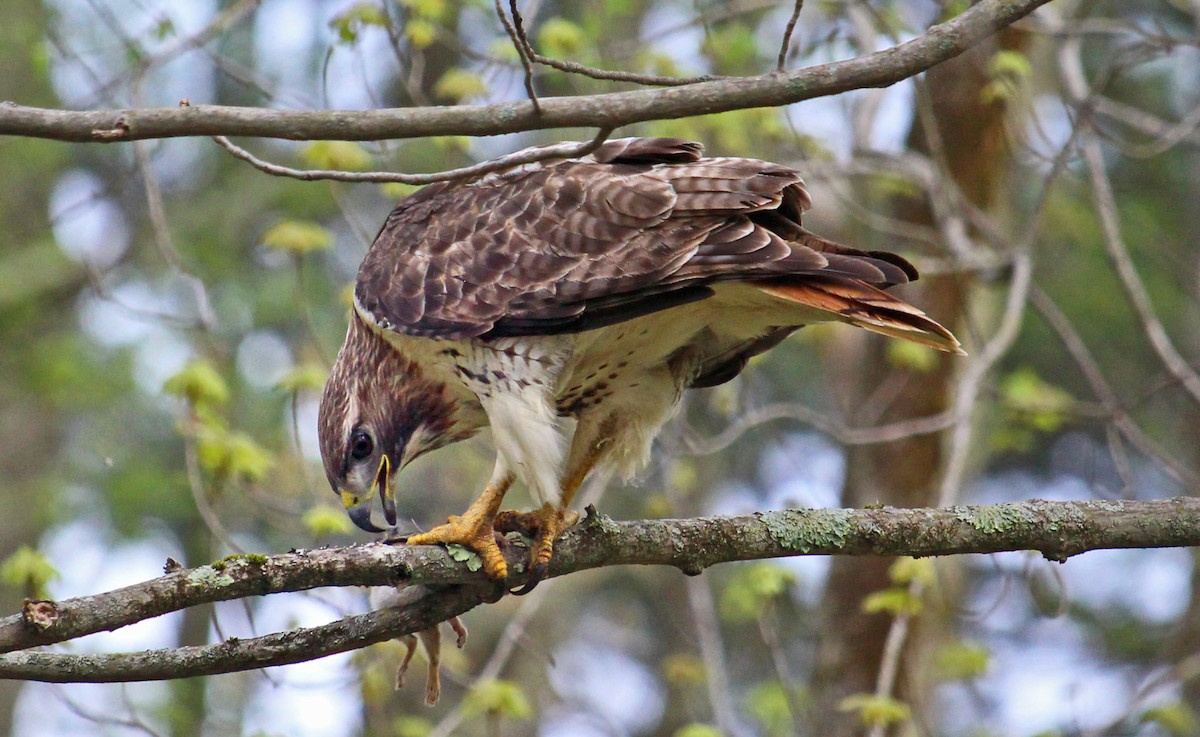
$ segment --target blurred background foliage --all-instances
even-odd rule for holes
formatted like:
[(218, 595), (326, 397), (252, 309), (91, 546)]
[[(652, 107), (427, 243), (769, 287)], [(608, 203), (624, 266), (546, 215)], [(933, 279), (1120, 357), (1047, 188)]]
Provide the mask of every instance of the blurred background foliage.
[[(1200, 6), (1193, 2), (1055, 1), (1030, 21), (914, 82), (771, 109), (638, 124), (618, 134), (693, 137), (715, 154), (750, 155), (800, 167), (817, 202), (808, 225), (849, 244), (904, 252), (927, 276), (905, 294), (963, 335), (974, 358), (952, 360), (842, 328), (811, 328), (763, 358), (738, 382), (693, 395), (638, 483), (594, 483), (584, 494), (612, 517), (684, 516), (798, 506), (924, 505), (1030, 499), (1160, 497), (1196, 491), (1199, 406), (1156, 352), (1110, 258), (1101, 214), (1111, 215), (1166, 334), (1184, 358), (1198, 355)], [(392, 691), (399, 644), (268, 672), (123, 687), (0, 683), (0, 723), (14, 734), (373, 735), (489, 734), (710, 736), (879, 734), (980, 736), (1197, 734), (1200, 597), (1190, 550), (1091, 553), (1060, 566), (1023, 554), (930, 561), (815, 559), (724, 566), (688, 580), (671, 571), (623, 568), (574, 576), (470, 613), (467, 649), (445, 653), (443, 703), (426, 710), (419, 685)], [(344, 330), (355, 266), (386, 214), (413, 187), (297, 181), (258, 173), (203, 138), (101, 146), (0, 139), (0, 384), (0, 604), (11, 613), (25, 596), (72, 597), (154, 577), (167, 557), (195, 566), (237, 551), (268, 552), (358, 541), (324, 481), (315, 446), (315, 402)], [(291, 108), (363, 108), (522, 99), (522, 67), (490, 4), (481, 0), (6, 0), (0, 31), (0, 99), (48, 107), (91, 108), (211, 103)], [(661, 75), (754, 74), (772, 70), (792, 4), (775, 0), (617, 0), (601, 3), (543, 0), (520, 4), (532, 42), (541, 54), (587, 65)], [(329, 591), (198, 609), (70, 645), (77, 652), (191, 645), (316, 622), (366, 608), (363, 591)], [(593, 135), (573, 129), (472, 140), (456, 136), (380, 143), (240, 141), (262, 157), (297, 167), (418, 172), (452, 168), (542, 142)], [(849, 57), (903, 41), (968, 4), (908, 0), (830, 0), (805, 6), (787, 60), (791, 68)], [(491, 470), (487, 438), (427, 456), (401, 476), (404, 524), (425, 527), (464, 507)], [(965, 465), (946, 470), (955, 448), (945, 433), (905, 434), (886, 444), (869, 429), (943, 413), (1007, 316), (1020, 332), (968, 399), (974, 411)], [(537, 68), (541, 95), (598, 93), (631, 86)], [(1080, 146), (1098, 144), (1116, 205), (1108, 214)], [(898, 616), (910, 631), (888, 665), (884, 652)], [(1033, 287), (1012, 295), (1023, 258), (1033, 259)], [(895, 685), (879, 689), (881, 667), (895, 666)], [(1090, 88), (1082, 99), (1071, 91), (1076, 69)]]

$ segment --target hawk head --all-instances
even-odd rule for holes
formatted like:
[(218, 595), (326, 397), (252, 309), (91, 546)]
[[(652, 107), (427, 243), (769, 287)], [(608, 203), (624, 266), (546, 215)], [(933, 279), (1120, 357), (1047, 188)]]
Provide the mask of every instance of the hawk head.
[(414, 363), (403, 356), (355, 313), (351, 319), (347, 335), (324, 389), (318, 416), (319, 444), (326, 475), (353, 523), (367, 532), (383, 532), (371, 519), (374, 494), (378, 492), (388, 524), (396, 524), (394, 477), (400, 468), (420, 455), (464, 436), (455, 428), (456, 409), (444, 386), (428, 380)]

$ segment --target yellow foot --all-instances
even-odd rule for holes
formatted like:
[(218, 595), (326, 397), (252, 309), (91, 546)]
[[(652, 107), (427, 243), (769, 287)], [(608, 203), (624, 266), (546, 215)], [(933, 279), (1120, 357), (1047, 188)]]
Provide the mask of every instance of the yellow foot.
[(493, 521), (505, 493), (513, 481), (512, 473), (495, 478), (461, 516), (451, 516), (446, 523), (427, 532), (408, 537), (407, 544), (413, 545), (436, 544), (459, 544), (472, 549), (481, 557), (484, 571), (494, 580), (501, 580), (507, 577), (507, 565), (496, 539), (493, 529)]
[(409, 536), (405, 542), (410, 545), (458, 544), (470, 548), (480, 556), (484, 570), (491, 579), (501, 580), (507, 577), (507, 564), (495, 537), (491, 520), (480, 515), (472, 515), (469, 511), (462, 516), (451, 516), (446, 524), (434, 528), (426, 532)]
[(510, 511), (499, 512), (494, 523), (495, 528), (503, 532), (517, 531), (534, 539), (534, 543), (530, 551), (530, 572), (525, 586), (520, 589), (512, 589), (511, 594), (522, 595), (529, 593), (545, 576), (548, 571), (548, 566), (553, 556), (553, 543), (560, 534), (580, 520), (577, 512), (546, 504), (536, 511), (521, 513)]

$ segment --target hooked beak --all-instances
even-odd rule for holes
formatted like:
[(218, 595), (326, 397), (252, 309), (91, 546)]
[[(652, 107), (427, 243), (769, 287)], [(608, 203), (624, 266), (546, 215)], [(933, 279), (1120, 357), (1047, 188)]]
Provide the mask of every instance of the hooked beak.
[(373, 533), (385, 532), (385, 530), (376, 526), (371, 519), (373, 497), (369, 496), (360, 496), (350, 491), (342, 490), (339, 494), (348, 516), (355, 525), (366, 532)]
[(390, 460), (385, 454), (381, 460), (377, 474), (371, 489), (363, 496), (348, 490), (340, 490), (339, 495), (349, 517), (356, 526), (369, 533), (378, 533), (386, 531), (375, 525), (371, 518), (373, 503), (372, 493), (377, 486), (384, 510), (385, 517), (390, 525), (396, 525), (396, 510), (394, 497), (390, 485)]

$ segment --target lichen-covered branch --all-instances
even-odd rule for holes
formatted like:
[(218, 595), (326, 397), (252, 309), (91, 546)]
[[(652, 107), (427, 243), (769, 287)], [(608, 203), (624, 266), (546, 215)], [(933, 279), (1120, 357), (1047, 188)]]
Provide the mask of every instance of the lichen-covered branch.
[[(501, 591), (465, 562), (454, 561), (443, 548), (376, 543), (271, 556), (234, 556), (212, 565), (172, 572), (159, 578), (110, 592), (56, 602), (28, 602), (22, 613), (0, 619), (0, 678), (57, 681), (127, 681), (190, 677), (312, 660), (424, 629), (498, 596)], [(1057, 561), (1094, 549), (1200, 546), (1200, 499), (1181, 498), (1156, 501), (1028, 502), (942, 509), (812, 509), (765, 512), (747, 516), (617, 522), (593, 512), (557, 543), (551, 577), (612, 565), (668, 565), (694, 575), (717, 563), (801, 555), (903, 555), (922, 556), (1031, 550)], [(125, 654), (84, 656), (42, 652), (15, 652), (113, 629), (198, 604), (325, 586), (410, 585), (425, 585), (431, 593), (406, 608), (355, 616), (326, 625), (206, 646)], [(514, 545), (508, 552), (512, 586), (523, 579), (524, 549)]]
[(866, 87), (886, 87), (960, 54), (988, 36), (1022, 18), (1050, 0), (984, 0), (946, 23), (936, 25), (915, 39), (874, 54), (790, 72), (772, 72), (758, 76), (713, 80), (689, 85), (592, 95), (540, 99), (537, 107), (528, 100), (497, 104), (354, 111), (306, 111), (201, 105), (166, 108), (89, 111), (63, 111), (0, 103), (0, 135), (17, 135), (80, 142), (113, 142), (183, 136), (249, 136), (309, 140), (320, 139), (373, 140), (442, 135), (493, 135), (523, 131), (567, 127), (612, 129), (638, 122), (678, 118), (750, 108), (778, 106)]

